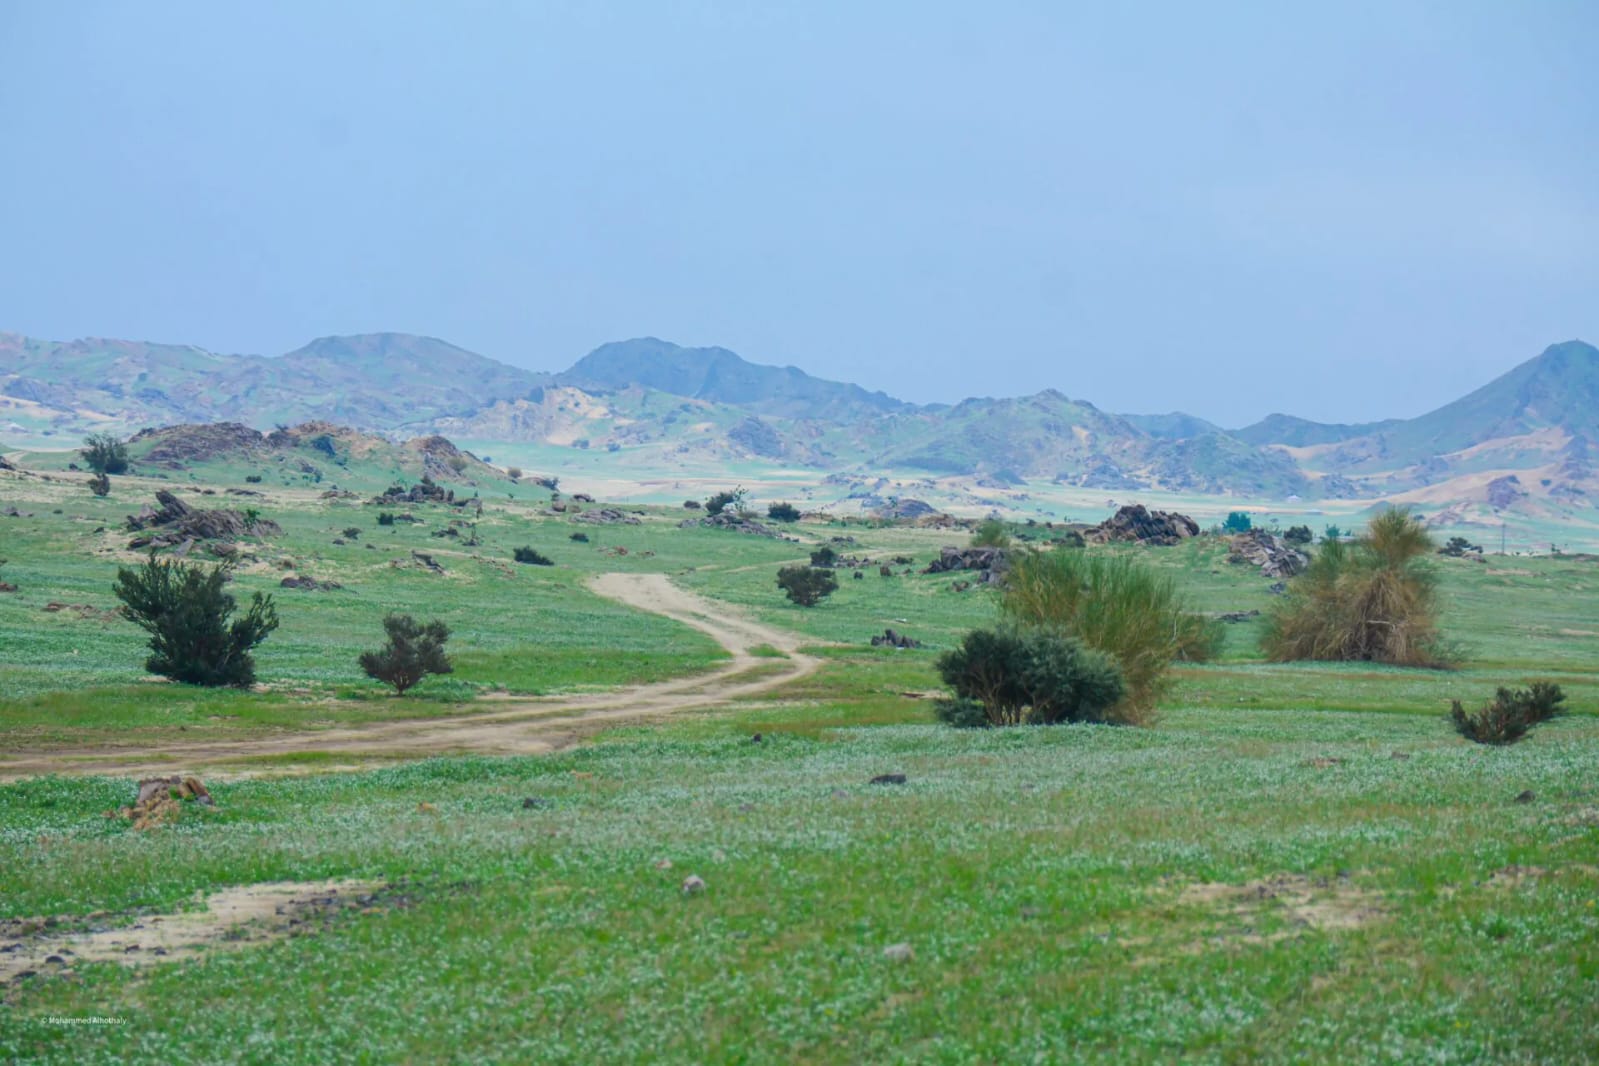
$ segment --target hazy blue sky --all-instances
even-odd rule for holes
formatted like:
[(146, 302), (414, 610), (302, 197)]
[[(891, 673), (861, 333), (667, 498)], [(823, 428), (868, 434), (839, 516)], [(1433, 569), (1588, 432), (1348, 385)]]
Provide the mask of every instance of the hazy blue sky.
[(94, 334), (278, 355), (317, 335), (385, 330), (427, 333), (518, 365), (559, 370), (603, 341), (651, 333), (686, 344), (713, 344), (923, 401), (1057, 389), (1119, 411), (1185, 410), (1235, 425), (1277, 409), (1333, 421), (1418, 414), (1560, 341), (1599, 334), (1599, 3), (1573, 2), (1254, 4), (982, 4), (216, 3), (3, 0), (0, 12), (0, 328), (58, 339)]

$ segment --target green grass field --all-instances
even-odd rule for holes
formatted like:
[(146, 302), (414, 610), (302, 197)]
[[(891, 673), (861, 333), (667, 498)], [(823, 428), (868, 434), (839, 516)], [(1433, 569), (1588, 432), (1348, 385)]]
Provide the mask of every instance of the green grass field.
[[(148, 500), (154, 484), (119, 478), (111, 500), (95, 500), (74, 481), (5, 483), (29, 519), (0, 517), (0, 578), (19, 587), (0, 596), (0, 727), (6, 752), (295, 734), (392, 718), (470, 713), (489, 692), (563, 693), (694, 676), (725, 656), (700, 632), (597, 596), (584, 583), (601, 571), (653, 572), (801, 638), (824, 665), (786, 688), (659, 724), (615, 728), (580, 746), (542, 758), (453, 757), (333, 774), (314, 745), (239, 765), (257, 776), (211, 782), (216, 808), (187, 807), (177, 824), (143, 833), (102, 813), (132, 800), (129, 780), (54, 776), (0, 785), (0, 945), (12, 919), (53, 918), (53, 931), (126, 930), (233, 885), (354, 878), (377, 886), (366, 904), (333, 908), (274, 938), (229, 940), (139, 967), (69, 958), (0, 985), (0, 1059), (21, 1062), (235, 1061), (244, 1062), (1584, 1062), (1599, 1056), (1599, 562), (1566, 558), (1438, 560), (1447, 634), (1466, 654), (1454, 672), (1260, 661), (1255, 620), (1232, 625), (1217, 663), (1179, 666), (1154, 729), (1080, 726), (964, 733), (934, 724), (935, 654), (995, 615), (994, 593), (919, 571), (957, 533), (802, 523), (795, 544), (677, 526), (682, 509), (649, 509), (640, 526), (588, 526), (545, 514), (541, 498), (486, 500), (474, 547), (434, 535), (450, 516), (417, 506), (418, 526), (376, 526), (378, 508), (279, 486), (258, 506), (285, 534), (249, 548), (236, 589), (274, 591), (283, 623), (257, 656), (262, 692), (201, 692), (144, 680), (139, 631), (107, 616), (116, 564), (136, 560), (116, 522)], [(378, 643), (383, 611), (398, 608), (449, 622), (458, 671), (396, 701), (358, 673), (355, 654)], [(1501, 684), (1559, 680), (1574, 711), (1505, 750), (1459, 740), (1443, 718), (1450, 698), (1477, 704)], [(1229, 563), (1215, 540), (1130, 551), (1176, 575), (1197, 610), (1267, 610), (1270, 580)], [(847, 578), (822, 606), (803, 611), (780, 598), (774, 572), (840, 534), (844, 554), (913, 557), (911, 576)], [(276, 588), (287, 572), (343, 582), (331, 593)], [(906, 652), (866, 646), (887, 625), (925, 642)], [(556, 559), (552, 569), (508, 562), (523, 543)], [(444, 575), (409, 566), (412, 550), (434, 553)]]

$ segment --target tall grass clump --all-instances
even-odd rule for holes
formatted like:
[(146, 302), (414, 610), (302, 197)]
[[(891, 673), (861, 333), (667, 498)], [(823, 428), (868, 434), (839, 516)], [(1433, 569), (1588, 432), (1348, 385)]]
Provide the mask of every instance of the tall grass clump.
[(1000, 603), (1002, 613), (1019, 625), (1056, 631), (1114, 659), (1126, 684), (1122, 698), (1106, 712), (1106, 721), (1140, 725), (1152, 723), (1156, 703), (1168, 684), (1167, 670), (1175, 660), (1204, 661), (1214, 656), (1220, 641), (1219, 627), (1213, 620), (1191, 613), (1172, 578), (1154, 571), (1128, 554), (1078, 550), (1025, 553), (1016, 559), (1006, 577)]
[(1335, 540), (1324, 541), (1308, 569), (1290, 583), (1286, 598), (1268, 616), (1261, 640), (1262, 650), (1271, 661), (1368, 661), (1407, 666), (1444, 667), (1456, 657), (1444, 643), (1437, 628), (1439, 609), (1436, 576), (1423, 560), (1435, 547), (1422, 522), (1395, 508), (1372, 519), (1366, 532), (1352, 546)]

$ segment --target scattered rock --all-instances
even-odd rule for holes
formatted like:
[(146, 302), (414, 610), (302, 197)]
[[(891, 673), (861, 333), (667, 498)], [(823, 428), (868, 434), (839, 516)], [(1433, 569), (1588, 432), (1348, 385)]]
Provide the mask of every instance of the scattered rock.
[(870, 784), (886, 785), (887, 784), (903, 784), (907, 783), (907, 776), (902, 773), (888, 773), (875, 776), (870, 780)]
[(921, 500), (910, 498), (891, 500), (885, 505), (872, 511), (873, 517), (889, 520), (915, 520), (940, 514), (935, 508)]
[(308, 576), (290, 576), (283, 578), (280, 582), (280, 586), (284, 588), (292, 588), (310, 591), (318, 591), (337, 590), (343, 588), (342, 584), (330, 580), (322, 581)]
[(938, 558), (930, 562), (924, 573), (931, 574), (960, 571), (979, 571), (979, 581), (985, 583), (998, 582), (1009, 567), (1009, 557), (1003, 549), (988, 547), (967, 547), (943, 546)]
[(573, 493), (571, 496), (572, 501), (580, 503), (593, 504), (595, 501), (594, 497), (586, 493)]
[(1530, 790), (1525, 790), (1515, 797), (1514, 802), (1520, 804), (1529, 804), (1535, 801), (1536, 797), (1535, 793)]
[(7, 517), (22, 518), (31, 518), (35, 516), (32, 512), (21, 512), (14, 506), (10, 506), (4, 511), (0, 513)]
[(542, 797), (526, 797), (522, 803), (523, 810), (536, 809), (543, 809), (550, 806), (549, 801)]
[(378, 504), (398, 504), (403, 503), (418, 504), (430, 502), (443, 503), (453, 503), (455, 498), (453, 490), (446, 490), (435, 483), (429, 475), (424, 474), (420, 482), (408, 489), (398, 484), (392, 486), (370, 502)]
[(127, 516), (126, 523), (130, 531), (144, 531), (149, 535), (134, 538), (129, 544), (130, 548), (158, 548), (175, 546), (187, 540), (228, 540), (245, 535), (272, 536), (282, 533), (281, 527), (273, 521), (257, 517), (251, 518), (240, 512), (226, 509), (202, 510), (191, 508), (167, 490), (158, 490), (155, 497), (160, 508), (153, 511), (146, 507), (138, 516)]
[(641, 520), (633, 516), (611, 508), (601, 508), (582, 512), (573, 516), (574, 521), (597, 524), (612, 524), (639, 525)]
[(413, 558), (425, 568), (432, 572), (441, 573), (446, 572), (444, 568), (436, 561), (432, 555), (413, 550), (411, 554)]
[(915, 955), (913, 947), (908, 943), (897, 943), (884, 947), (883, 956), (886, 960), (898, 963), (908, 962), (914, 959)]
[(763, 742), (763, 735), (760, 733), (756, 733), (751, 738), (751, 743), (759, 744)]
[(1275, 595), (1282, 595), (1287, 593), (1287, 583), (1278, 580), (1268, 587), (1268, 593)]
[(703, 893), (706, 889), (706, 884), (703, 879), (696, 875), (689, 875), (682, 883), (681, 890), (686, 895), (694, 895)]
[(736, 532), (775, 539), (796, 540), (752, 518), (724, 511), (718, 514), (696, 519), (687, 519), (679, 524), (681, 528), (702, 527), (724, 529)]
[(1241, 623), (1260, 616), (1261, 612), (1257, 608), (1253, 610), (1222, 613), (1216, 616), (1220, 622), (1232, 624)]
[(1117, 541), (1142, 543), (1160, 546), (1173, 546), (1185, 539), (1199, 535), (1200, 527), (1192, 518), (1176, 512), (1149, 511), (1141, 504), (1124, 505), (1110, 518), (1082, 533), (1085, 540), (1101, 543)]
[(888, 646), (905, 649), (917, 648), (921, 647), (921, 642), (898, 632), (892, 628), (887, 628), (883, 634), (871, 637), (871, 645), (875, 647), (882, 646)]
[(104, 813), (106, 818), (121, 818), (131, 821), (136, 830), (146, 831), (175, 821), (182, 815), (182, 801), (191, 800), (203, 806), (214, 806), (214, 801), (201, 781), (195, 777), (174, 776), (144, 779), (139, 782), (137, 798), (131, 806)]

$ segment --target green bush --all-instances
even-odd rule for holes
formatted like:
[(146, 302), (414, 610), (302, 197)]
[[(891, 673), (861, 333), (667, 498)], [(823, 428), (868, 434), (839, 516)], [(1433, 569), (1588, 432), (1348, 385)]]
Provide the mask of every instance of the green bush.
[(814, 606), (837, 589), (837, 580), (830, 570), (804, 565), (791, 565), (780, 569), (777, 576), (777, 584), (791, 602), (804, 607)]
[(983, 521), (975, 529), (970, 541), (971, 546), (978, 547), (1004, 548), (1010, 546), (1011, 538), (1004, 523), (997, 519), (991, 518)]
[(358, 663), (367, 676), (393, 686), (397, 695), (402, 695), (430, 674), (447, 674), (453, 672), (453, 668), (443, 648), (450, 634), (448, 627), (438, 619), (423, 625), (407, 614), (391, 613), (384, 618), (383, 624), (388, 640), (379, 651), (361, 653)]
[(830, 546), (823, 546), (810, 552), (810, 563), (812, 567), (830, 568), (835, 565), (837, 558), (837, 552)]
[(396, 518), (393, 512), (380, 512), (377, 518), (377, 524), (381, 526), (394, 526)]
[(1463, 537), (1455, 536), (1450, 538), (1445, 545), (1437, 550), (1437, 554), (1453, 557), (1461, 557), (1469, 553), (1482, 554), (1483, 548), (1479, 545), (1475, 545)]
[(747, 494), (747, 490), (739, 487), (731, 491), (722, 491), (714, 494), (705, 501), (705, 510), (711, 515), (718, 515), (731, 505), (736, 511), (742, 511)]
[(1325, 542), (1305, 571), (1289, 583), (1287, 596), (1267, 615), (1261, 638), (1261, 648), (1271, 661), (1372, 661), (1397, 665), (1437, 667), (1447, 665), (1454, 657), (1439, 635), (1436, 578), (1423, 559), (1434, 547), (1421, 521), (1396, 508), (1373, 518), (1366, 533), (1352, 546), (1336, 540)]
[(1249, 532), (1252, 528), (1252, 520), (1248, 513), (1240, 511), (1234, 511), (1229, 513), (1223, 525), (1224, 532), (1233, 533)]
[(767, 512), (769, 518), (775, 521), (788, 522), (797, 522), (801, 517), (801, 513), (798, 508), (788, 502), (775, 502), (768, 505)]
[(524, 546), (514, 549), (513, 555), (516, 562), (524, 564), (543, 566), (554, 566), (553, 560), (538, 551), (530, 546)]
[(97, 497), (109, 496), (111, 485), (108, 475), (101, 473), (93, 476), (89, 479), (88, 484), (91, 491)]
[(1476, 743), (1494, 745), (1509, 745), (1519, 740), (1533, 727), (1563, 714), (1565, 697), (1558, 684), (1540, 681), (1532, 683), (1529, 690), (1498, 688), (1494, 699), (1474, 712), (1467, 713), (1458, 700), (1452, 702), (1450, 718), (1457, 733)]
[(991, 724), (983, 704), (973, 699), (957, 697), (952, 699), (940, 699), (935, 702), (935, 713), (941, 722), (954, 728), (986, 728)]
[(1088, 649), (1081, 641), (1045, 630), (1007, 627), (996, 630), (979, 629), (968, 632), (958, 647), (940, 655), (936, 663), (941, 677), (956, 693), (955, 706), (939, 707), (940, 716), (952, 724), (971, 724), (972, 708), (958, 705), (964, 700), (981, 706), (986, 725), (999, 726), (1108, 720), (1106, 712), (1122, 698), (1125, 688), (1121, 672), (1109, 656)]
[(1307, 525), (1297, 525), (1289, 528), (1283, 535), (1283, 539), (1287, 542), (1294, 545), (1306, 545), (1311, 543), (1315, 536)]
[(119, 567), (113, 593), (123, 602), (123, 615), (150, 634), (151, 655), (146, 662), (147, 671), (184, 683), (207, 686), (249, 687), (255, 680), (252, 652), (279, 624), (271, 597), (255, 593), (245, 616), (230, 623), (237, 601), (223, 589), (227, 578), (224, 567), (207, 568), (178, 561), (156, 559), (153, 553), (140, 568)]
[(116, 437), (108, 433), (94, 433), (87, 436), (84, 441), (85, 446), (79, 453), (92, 472), (101, 475), (125, 473), (129, 465), (126, 445)]
[(1171, 577), (1157, 572), (1128, 554), (1064, 549), (1027, 553), (1016, 558), (1006, 576), (1000, 602), (1001, 613), (1019, 625), (1054, 631), (1080, 640), (1089, 648), (1110, 655), (1118, 665), (1125, 683), (1125, 695), (1108, 717), (1131, 725), (1151, 722), (1155, 705), (1167, 686), (1169, 666), (1176, 660), (1204, 661), (1213, 655), (1221, 640), (1219, 623), (1190, 611)]

